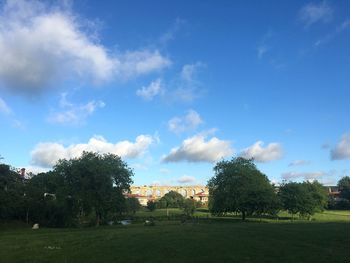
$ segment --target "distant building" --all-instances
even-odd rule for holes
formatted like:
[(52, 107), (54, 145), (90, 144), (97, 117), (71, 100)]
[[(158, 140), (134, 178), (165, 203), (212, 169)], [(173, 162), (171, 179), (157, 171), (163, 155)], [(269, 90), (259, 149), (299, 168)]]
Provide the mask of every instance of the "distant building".
[(196, 186), (130, 186), (130, 193), (125, 194), (128, 197), (134, 197), (138, 199), (141, 205), (147, 205), (147, 202), (151, 200), (152, 201), (159, 199), (167, 193), (171, 191), (175, 191), (179, 193), (186, 198), (192, 198), (203, 203), (208, 202), (209, 192), (208, 188), (205, 186), (198, 185)]
[(340, 199), (340, 194), (339, 187), (337, 186), (325, 186), (326, 189), (328, 193), (329, 197), (333, 197), (336, 201)]

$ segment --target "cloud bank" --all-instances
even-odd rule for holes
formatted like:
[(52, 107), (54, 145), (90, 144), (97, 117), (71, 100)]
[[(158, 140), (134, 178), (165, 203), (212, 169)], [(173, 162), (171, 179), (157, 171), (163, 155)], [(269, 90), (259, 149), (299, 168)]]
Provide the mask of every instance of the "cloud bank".
[(79, 18), (64, 6), (50, 6), (38, 1), (22, 1), (8, 1), (4, 3), (0, 12), (0, 52), (2, 56), (0, 63), (0, 82), (2, 87), (19, 94), (38, 94), (49, 88), (53, 88), (53, 84), (66, 79), (87, 80), (97, 84), (110, 80), (116, 77), (124, 79), (152, 72), (170, 65), (170, 60), (163, 56), (156, 50), (150, 50), (144, 49), (116, 54), (112, 54), (106, 47), (102, 45), (97, 37), (92, 37), (85, 23), (80, 22)]

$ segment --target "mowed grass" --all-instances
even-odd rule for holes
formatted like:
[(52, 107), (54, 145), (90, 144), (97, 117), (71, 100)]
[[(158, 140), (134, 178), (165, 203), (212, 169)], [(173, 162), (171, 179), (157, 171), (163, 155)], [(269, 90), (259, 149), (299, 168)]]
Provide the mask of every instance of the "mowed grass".
[(156, 221), (156, 225), (152, 227), (139, 223), (126, 226), (107, 226), (96, 228), (72, 229), (47, 229), (31, 230), (30, 228), (0, 229), (0, 262), (328, 262), (350, 262), (350, 212), (338, 211), (326, 211), (326, 213), (315, 215), (316, 221), (292, 221), (243, 222), (233, 219), (214, 219), (189, 221), (183, 224), (178, 221)]

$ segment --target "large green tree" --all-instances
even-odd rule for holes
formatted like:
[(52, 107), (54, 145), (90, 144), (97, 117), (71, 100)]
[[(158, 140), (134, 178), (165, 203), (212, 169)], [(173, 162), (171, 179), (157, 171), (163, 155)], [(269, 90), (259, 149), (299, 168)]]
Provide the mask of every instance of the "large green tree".
[(123, 193), (128, 191), (132, 180), (133, 172), (121, 158), (113, 154), (106, 154), (102, 155), (97, 153), (88, 152), (84, 152), (81, 157), (68, 160), (60, 160), (55, 166), (53, 172), (59, 177), (58, 180), (62, 186), (59, 190), (61, 195), (69, 198), (73, 204), (72, 207), (77, 210), (75, 212), (81, 216), (94, 213), (97, 226), (102, 220), (109, 212), (117, 212), (125, 208), (125, 201)]
[(214, 168), (214, 177), (211, 178), (208, 183), (209, 191), (209, 208), (212, 214), (223, 214), (231, 212), (240, 212), (244, 221), (247, 215), (269, 213), (273, 213), (278, 207), (277, 197), (274, 190), (274, 186), (270, 184), (268, 178), (256, 168), (253, 160), (248, 160), (240, 157), (236, 157), (228, 161), (224, 160), (217, 163)]

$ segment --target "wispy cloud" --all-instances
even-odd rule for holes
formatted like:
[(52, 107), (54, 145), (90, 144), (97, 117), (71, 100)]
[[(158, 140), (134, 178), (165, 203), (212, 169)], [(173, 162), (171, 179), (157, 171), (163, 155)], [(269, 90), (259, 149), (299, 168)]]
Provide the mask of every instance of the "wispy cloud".
[(300, 10), (298, 14), (298, 19), (304, 24), (305, 28), (307, 28), (314, 24), (319, 22), (326, 23), (330, 22), (332, 20), (333, 16), (333, 8), (329, 5), (328, 5), (326, 1), (323, 1), (319, 3), (309, 3), (303, 6)]
[(197, 63), (183, 65), (180, 71), (176, 76), (169, 79), (162, 79), (158, 78), (157, 80), (153, 81), (147, 86), (142, 87), (136, 91), (136, 95), (148, 101), (152, 100), (157, 96), (167, 103), (174, 103), (181, 102), (185, 103), (192, 102), (203, 94), (202, 84), (198, 77), (199, 73), (205, 66), (202, 62), (195, 62)]
[(326, 44), (335, 38), (344, 31), (350, 29), (350, 19), (346, 19), (345, 21), (336, 27), (334, 31), (318, 39), (314, 44), (315, 47), (319, 47), (325, 44)]
[(168, 123), (168, 129), (172, 132), (178, 134), (188, 130), (195, 130), (199, 125), (203, 123), (203, 121), (200, 116), (197, 112), (191, 109), (192, 110), (189, 110), (185, 116), (179, 117), (175, 117), (169, 120)]
[(257, 47), (257, 55), (258, 59), (262, 59), (265, 54), (271, 49), (271, 47), (268, 43), (271, 38), (273, 34), (271, 30), (269, 30), (262, 38), (260, 42)]
[(164, 90), (162, 86), (162, 81), (161, 79), (157, 79), (157, 80), (151, 82), (148, 86), (144, 86), (136, 91), (136, 95), (144, 99), (145, 100), (150, 101), (156, 96), (162, 95), (164, 92)]
[(7, 115), (10, 115), (12, 112), (11, 108), (10, 108), (4, 100), (0, 97), (0, 113)]
[(194, 183), (196, 180), (196, 178), (192, 176), (185, 175), (181, 176), (181, 177), (177, 179), (177, 182), (181, 184), (187, 184)]
[(288, 166), (301, 166), (310, 164), (310, 161), (304, 160), (294, 160), (288, 164), (290, 165)]
[(174, 83), (176, 83), (174, 88), (168, 92), (167, 97), (172, 100), (177, 101), (190, 102), (197, 98), (201, 93), (201, 82), (199, 81), (197, 76), (200, 70), (206, 66), (201, 62), (197, 62), (193, 64), (187, 64), (183, 66), (180, 74), (180, 78)]
[(67, 95), (66, 93), (62, 93), (59, 105), (62, 110), (51, 113), (47, 120), (51, 123), (60, 124), (77, 125), (84, 124), (87, 118), (93, 114), (98, 108), (103, 108), (106, 104), (102, 101), (91, 101), (85, 104), (74, 104), (68, 101), (66, 97)]
[(165, 45), (169, 42), (175, 39), (176, 34), (178, 33), (182, 26), (186, 24), (186, 20), (180, 18), (176, 18), (176, 19), (173, 24), (159, 39), (159, 41), (161, 45)]

